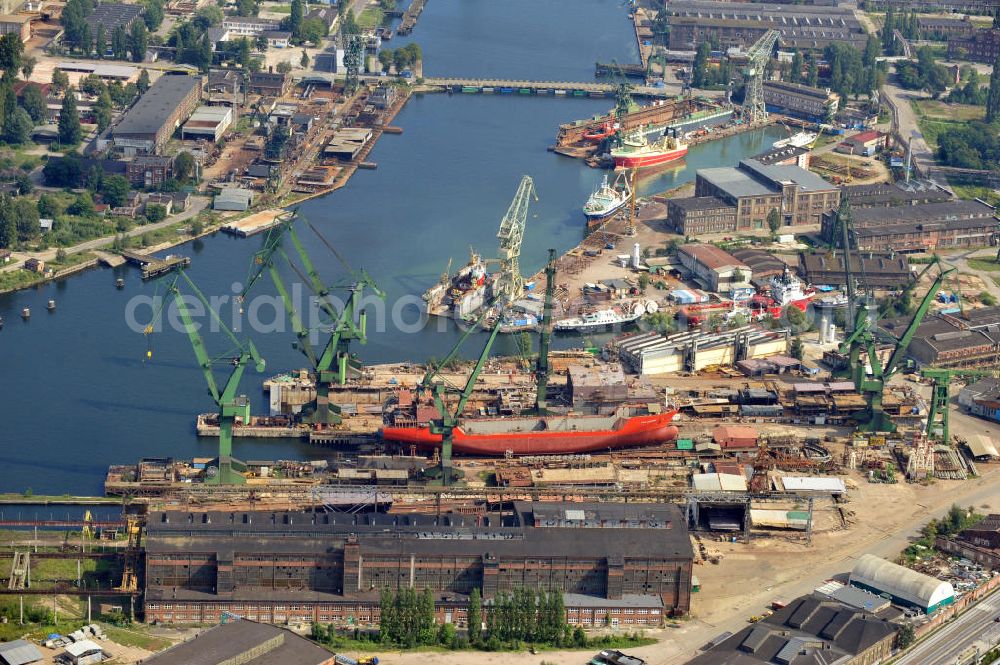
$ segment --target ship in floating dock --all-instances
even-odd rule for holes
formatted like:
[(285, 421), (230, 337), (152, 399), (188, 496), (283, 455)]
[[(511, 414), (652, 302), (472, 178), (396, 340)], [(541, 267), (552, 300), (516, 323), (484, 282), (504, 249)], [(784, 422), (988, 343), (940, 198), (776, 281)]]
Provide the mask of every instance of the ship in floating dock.
[[(679, 428), (670, 423), (679, 411), (672, 410), (662, 413), (650, 413), (638, 407), (623, 406), (610, 415), (590, 415), (570, 414), (550, 416), (511, 418), (462, 418), (453, 432), (453, 449), (455, 453), (486, 456), (523, 455), (557, 455), (656, 445), (676, 440)], [(433, 434), (429, 426), (385, 427), (382, 433), (385, 440), (426, 450), (440, 448), (442, 434)]]
[(485, 260), (475, 250), (470, 250), (470, 258), (467, 264), (453, 274), (445, 272), (437, 284), (426, 291), (422, 297), (427, 304), (427, 313), (432, 316), (452, 317), (461, 320), (474, 320), (476, 315), (491, 298), (496, 275), (488, 272)]

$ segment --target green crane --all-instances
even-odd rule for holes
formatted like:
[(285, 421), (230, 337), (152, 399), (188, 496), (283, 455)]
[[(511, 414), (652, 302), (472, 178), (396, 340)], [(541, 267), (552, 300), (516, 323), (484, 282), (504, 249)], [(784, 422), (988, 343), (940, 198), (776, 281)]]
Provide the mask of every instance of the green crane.
[[(206, 483), (222, 485), (233, 485), (246, 483), (242, 472), (247, 467), (232, 455), (233, 426), (237, 416), (243, 417), (245, 422), (249, 415), (249, 405), (245, 397), (236, 395), (244, 370), (252, 362), (257, 372), (264, 372), (265, 362), (251, 341), (242, 342), (225, 324), (206, 298), (182, 269), (178, 267), (174, 278), (167, 287), (167, 293), (172, 295), (178, 311), (207, 384), (209, 392), (218, 408), (219, 430), (218, 458), (206, 468)], [(183, 294), (178, 287), (179, 280), (184, 281), (216, 323), (234, 343), (235, 349), (215, 358), (210, 356)], [(232, 370), (221, 390), (215, 376), (214, 367), (221, 364), (231, 365)], [(148, 336), (153, 330), (153, 325), (162, 313), (164, 299), (145, 331)]]
[[(460, 390), (448, 385), (442, 380), (436, 380), (442, 368), (448, 366), (456, 359), (461, 348), (469, 336), (480, 327), (493, 307), (484, 307), (480, 316), (474, 325), (469, 325), (446, 357), (439, 363), (429, 366), (420, 384), (420, 388), (431, 393), (439, 417), (430, 421), (429, 429), (432, 434), (442, 435), (439, 472), (442, 485), (448, 485), (458, 479), (452, 461), (453, 432), (466, 405), (474, 390), (476, 383), (501, 327), (499, 322), (494, 326), (464, 387)], [(449, 394), (457, 394), (458, 399), (454, 410), (450, 411), (444, 398)]]
[[(927, 420), (926, 433), (929, 440), (938, 438), (945, 443), (950, 445), (951, 441), (950, 435), (949, 416), (950, 408), (949, 404), (951, 379), (956, 378), (1000, 377), (1000, 369), (951, 369), (930, 367), (921, 369), (920, 373), (923, 377), (933, 379), (932, 395)], [(940, 431), (940, 437), (936, 436), (936, 431)]]
[[(340, 408), (329, 403), (329, 389), (332, 384), (345, 385), (352, 372), (358, 371), (349, 352), (351, 341), (366, 344), (367, 314), (361, 306), (364, 288), (370, 288), (380, 299), (386, 297), (365, 271), (352, 271), (354, 280), (349, 289), (349, 293), (339, 313), (331, 301), (332, 290), (320, 277), (301, 240), (294, 227), (296, 221), (300, 218), (343, 263), (336, 251), (308, 221), (295, 210), (284, 214), (277, 225), (269, 230), (261, 250), (254, 255), (251, 270), (241, 295), (243, 300), (266, 270), (279, 294), (296, 338), (293, 346), (308, 358), (316, 383), (316, 400), (303, 406), (303, 421), (320, 426), (332, 426), (341, 423)], [(310, 339), (312, 331), (305, 326), (277, 266), (277, 258), (282, 258), (292, 268), (315, 297), (319, 307), (334, 323), (328, 340), (323, 349), (317, 352)], [(282, 239), (286, 236), (290, 239), (304, 269), (304, 274), (284, 250)]]
[(856, 314), (854, 331), (840, 346), (840, 352), (849, 354), (849, 368), (856, 388), (866, 399), (866, 409), (852, 416), (859, 422), (861, 431), (895, 431), (895, 425), (883, 410), (883, 396), (885, 385), (898, 371), (916, 331), (930, 307), (935, 295), (953, 269), (942, 270), (936, 257), (918, 277), (917, 282), (932, 266), (937, 265), (940, 273), (922, 300), (908, 326), (894, 348), (887, 362), (883, 365), (877, 351), (875, 332), (877, 310), (865, 301), (861, 304)]
[(536, 364), (536, 383), (537, 387), (536, 400), (536, 409), (540, 415), (545, 415), (547, 411), (547, 396), (550, 368), (548, 356), (551, 331), (552, 303), (554, 295), (556, 267), (556, 249), (549, 249), (548, 260), (545, 271), (546, 277), (546, 287), (543, 308), (543, 317), (540, 323), (540, 335), (539, 354)]

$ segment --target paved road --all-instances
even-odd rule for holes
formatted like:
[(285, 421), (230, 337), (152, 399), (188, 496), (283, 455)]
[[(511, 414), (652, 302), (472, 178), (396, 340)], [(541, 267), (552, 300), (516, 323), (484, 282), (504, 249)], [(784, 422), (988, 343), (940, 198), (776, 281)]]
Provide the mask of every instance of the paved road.
[(965, 612), (959, 618), (940, 629), (895, 662), (895, 665), (954, 665), (962, 654), (978, 645), (983, 652), (1000, 638), (1000, 624), (994, 621), (1000, 607), (1000, 594), (995, 593)]
[(892, 84), (887, 83), (882, 88), (882, 93), (890, 99), (897, 110), (896, 118), (899, 126), (899, 134), (904, 140), (911, 139), (910, 147), (914, 164), (921, 172), (926, 172), (927, 168), (935, 164), (934, 155), (919, 129), (916, 114), (911, 105), (911, 100), (925, 98), (926, 94), (921, 91), (906, 91)]
[[(203, 211), (208, 206), (209, 198), (197, 196), (191, 199), (190, 207), (182, 213), (170, 217), (160, 222), (138, 226), (124, 234), (128, 237), (138, 237), (148, 232), (154, 231), (191, 218)], [(10, 271), (20, 268), (25, 260), (32, 257), (38, 258), (44, 261), (50, 261), (54, 259), (58, 248), (54, 248), (38, 252), (15, 252), (11, 263), (1, 268), (0, 272)], [(108, 236), (83, 242), (74, 246), (64, 248), (67, 254), (72, 254), (104, 248), (113, 244), (116, 236)]]

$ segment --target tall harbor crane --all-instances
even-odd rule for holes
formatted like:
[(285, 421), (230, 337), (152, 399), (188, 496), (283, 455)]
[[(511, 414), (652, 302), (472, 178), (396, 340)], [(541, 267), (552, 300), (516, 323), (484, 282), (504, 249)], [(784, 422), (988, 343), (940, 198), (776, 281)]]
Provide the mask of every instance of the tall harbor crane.
[(780, 33), (775, 30), (770, 30), (748, 49), (748, 55), (749, 63), (744, 71), (746, 87), (743, 109), (744, 118), (751, 124), (762, 122), (766, 120), (768, 115), (765, 106), (763, 94), (763, 85), (765, 69), (779, 39)]
[(497, 237), (500, 241), (500, 270), (494, 289), (495, 297), (502, 306), (506, 306), (523, 295), (524, 279), (520, 273), (519, 260), (526, 223), (529, 199), (539, 200), (531, 176), (524, 175), (521, 180), (515, 196), (501, 221)]
[[(332, 288), (322, 281), (294, 227), (296, 220), (301, 219), (331, 251), (340, 259), (335, 250), (311, 224), (295, 210), (283, 214), (278, 224), (268, 231), (262, 249), (254, 255), (250, 273), (240, 297), (245, 300), (248, 292), (267, 271), (279, 295), (297, 339), (293, 346), (309, 359), (311, 370), (315, 378), (316, 396), (314, 401), (303, 406), (303, 421), (322, 426), (338, 425), (341, 421), (340, 408), (329, 403), (329, 389), (332, 384), (344, 385), (357, 368), (353, 365), (349, 350), (351, 341), (367, 344), (366, 329), (367, 314), (360, 306), (364, 288), (372, 290), (378, 297), (385, 298), (384, 294), (365, 271), (352, 271), (353, 282), (348, 289), (349, 294), (339, 313), (331, 300)], [(276, 265), (280, 257), (299, 277), (315, 298), (319, 308), (333, 323), (329, 338), (321, 351), (317, 352), (310, 339), (314, 331), (306, 328)], [(305, 272), (296, 265), (285, 251), (282, 240), (286, 236), (290, 239)]]
[(341, 39), (344, 52), (344, 66), (346, 74), (345, 83), (345, 93), (349, 95), (353, 94), (358, 88), (360, 84), (360, 73), (364, 57), (364, 45), (361, 36), (356, 34), (348, 34), (341, 32)]
[[(237, 396), (236, 392), (245, 369), (252, 363), (258, 373), (265, 370), (265, 363), (251, 340), (241, 341), (223, 321), (207, 299), (179, 265), (175, 270), (175, 275), (167, 288), (167, 293), (172, 296), (207, 384), (209, 392), (218, 408), (219, 432), (218, 456), (206, 469), (206, 482), (211, 484), (232, 485), (245, 483), (245, 479), (241, 472), (247, 467), (232, 455), (233, 426), (237, 416), (249, 417), (249, 404), (245, 396)], [(186, 299), (178, 286), (178, 281), (183, 281), (219, 327), (234, 344), (234, 348), (219, 356), (211, 357), (194, 321)], [(220, 390), (213, 368), (218, 365), (227, 365), (232, 367), (231, 373)], [(153, 319), (144, 332), (148, 335), (152, 333), (156, 322), (162, 314), (165, 298), (155, 313)], [(147, 351), (147, 357), (151, 357), (151, 351)]]
[(877, 322), (877, 309), (868, 302), (862, 302), (857, 310), (853, 333), (840, 345), (840, 352), (849, 354), (849, 367), (856, 389), (865, 397), (866, 409), (852, 416), (859, 422), (859, 429), (863, 431), (895, 431), (895, 425), (885, 413), (883, 407), (883, 396), (885, 385), (899, 370), (908, 347), (939, 289), (954, 268), (943, 269), (935, 258), (918, 276), (916, 282), (933, 266), (938, 266), (939, 274), (925, 295), (904, 332), (892, 350), (889, 358), (884, 365), (880, 359), (876, 343), (875, 329)]

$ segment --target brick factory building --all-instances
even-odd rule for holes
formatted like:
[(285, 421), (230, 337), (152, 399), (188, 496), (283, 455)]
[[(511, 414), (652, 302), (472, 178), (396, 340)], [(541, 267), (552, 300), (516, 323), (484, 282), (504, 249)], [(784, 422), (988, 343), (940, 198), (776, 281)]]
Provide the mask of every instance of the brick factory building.
[(874, 611), (855, 607), (814, 594), (795, 599), (785, 607), (755, 624), (744, 628), (690, 661), (690, 665), (752, 665), (770, 663), (835, 663), (839, 665), (870, 665), (884, 661), (891, 655), (900, 625), (891, 621), (897, 614), (890, 608)]
[(733, 231), (767, 229), (767, 219), (771, 210), (778, 210), (782, 226), (819, 225), (823, 214), (839, 207), (839, 188), (811, 172), (796, 166), (766, 166), (752, 159), (743, 159), (737, 167), (722, 167), (697, 170), (695, 197), (715, 196), (736, 208), (736, 226)]
[[(859, 254), (855, 252), (850, 255), (850, 271), (853, 278), (863, 275), (868, 284), (876, 287), (895, 288), (908, 283), (914, 278), (907, 258), (905, 254), (867, 253)], [(838, 286), (846, 285), (846, 274), (843, 253), (834, 252), (815, 254), (803, 253), (799, 255), (799, 273), (811, 284)]]
[[(997, 227), (996, 210), (987, 204), (974, 200), (956, 200), (937, 203), (928, 203), (905, 206), (864, 208), (852, 211), (853, 232), (857, 248), (864, 251), (876, 251), (919, 252), (941, 248), (965, 248), (992, 245), (996, 243)], [(830, 211), (823, 215), (821, 235), (829, 243), (837, 231), (835, 211)]]
[(1000, 514), (991, 514), (978, 523), (969, 528), (962, 531), (953, 538), (946, 538), (939, 535), (936, 539), (935, 546), (949, 553), (969, 559), (994, 570), (1000, 570)]
[(926, 180), (912, 180), (908, 183), (878, 183), (859, 185), (849, 185), (841, 188), (841, 196), (847, 199), (853, 208), (886, 207), (907, 206), (928, 203), (940, 203), (950, 201), (953, 197), (950, 193), (932, 181)]
[(965, 59), (992, 65), (1000, 55), (1000, 28), (977, 30), (968, 36), (949, 39), (948, 44), (948, 59)]
[[(915, 332), (914, 338), (907, 350), (907, 357), (922, 366), (970, 368), (994, 366), (1000, 362), (1000, 307), (985, 307), (974, 309), (967, 309), (962, 313), (949, 314), (939, 313), (927, 316)], [(878, 333), (890, 339), (901, 337), (910, 321), (910, 316), (879, 321)]]
[(681, 263), (702, 286), (709, 290), (719, 292), (747, 286), (752, 278), (752, 269), (724, 250), (714, 245), (705, 243), (688, 243), (677, 249), (677, 256)]
[(694, 236), (715, 233), (723, 233), (735, 230), (736, 226), (736, 207), (715, 196), (675, 198), (668, 200), (667, 224), (669, 228), (676, 233), (688, 236)]
[(10, 33), (14, 33), (19, 35), (22, 42), (27, 42), (31, 37), (31, 16), (23, 14), (14, 15), (6, 14), (0, 14), (0, 35), (5, 35)]
[(866, 45), (867, 34), (851, 9), (846, 7), (809, 5), (805, 6), (759, 3), (737, 3), (702, 0), (678, 0), (666, 4), (670, 16), (669, 48), (673, 50), (695, 50), (699, 43), (716, 40), (723, 49), (733, 46), (744, 47), (757, 41), (771, 28), (780, 31), (782, 48), (788, 50), (822, 50), (829, 44), (838, 42), (850, 44), (862, 51)]
[(170, 623), (215, 622), (227, 611), (258, 621), (276, 623), (290, 621), (377, 624), (381, 588), (430, 588), (435, 594), (440, 620), (463, 624), (468, 594), (478, 588), (486, 599), (518, 587), (560, 589), (576, 616), (618, 617), (622, 624), (659, 625), (664, 613), (683, 614), (689, 612), (693, 553), (683, 515), (676, 505), (646, 504), (561, 504), (516, 502), (512, 513), (480, 515), (283, 513), (261, 512), (152, 512), (147, 524), (145, 578), (145, 619)]
[(840, 101), (840, 96), (827, 89), (816, 88), (801, 84), (778, 81), (764, 81), (763, 90), (765, 104), (769, 110), (774, 110), (781, 113), (821, 122), (827, 122), (836, 114)]
[(114, 147), (129, 155), (158, 153), (183, 121), (187, 119), (198, 105), (200, 99), (203, 79), (197, 76), (177, 75), (162, 75), (124, 115), (113, 131)]

